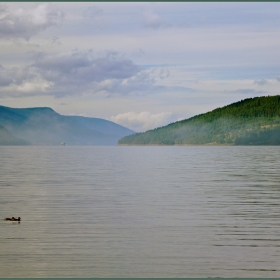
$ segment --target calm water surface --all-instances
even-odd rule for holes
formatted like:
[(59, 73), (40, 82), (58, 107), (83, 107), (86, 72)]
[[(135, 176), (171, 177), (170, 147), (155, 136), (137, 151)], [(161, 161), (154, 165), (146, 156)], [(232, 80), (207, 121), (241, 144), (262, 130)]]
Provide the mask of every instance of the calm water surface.
[(0, 217), (21, 216), (22, 223), (0, 221), (0, 277), (280, 277), (280, 178), (279, 174), (280, 160), (280, 147), (205, 147), (198, 146), (170, 147), (0, 147)]

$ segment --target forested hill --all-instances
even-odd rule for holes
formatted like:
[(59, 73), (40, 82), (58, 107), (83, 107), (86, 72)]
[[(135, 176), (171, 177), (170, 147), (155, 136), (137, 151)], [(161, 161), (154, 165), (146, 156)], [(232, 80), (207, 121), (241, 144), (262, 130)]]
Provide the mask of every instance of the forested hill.
[(263, 97), (249, 98), (212, 111), (204, 114), (198, 115), (188, 119), (170, 124), (164, 127), (159, 128), (142, 133), (138, 133), (121, 138), (118, 143), (120, 145), (173, 145), (196, 144), (218, 144), (241, 145), (280, 145), (280, 95)]

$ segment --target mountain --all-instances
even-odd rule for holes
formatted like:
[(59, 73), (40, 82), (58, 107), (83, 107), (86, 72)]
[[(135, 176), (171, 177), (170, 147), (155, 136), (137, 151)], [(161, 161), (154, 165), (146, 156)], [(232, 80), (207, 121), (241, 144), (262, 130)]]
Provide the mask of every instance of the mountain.
[(69, 145), (116, 145), (118, 140), (122, 137), (134, 133), (133, 131), (115, 123), (103, 119), (74, 116), (64, 116), (57, 113), (52, 109), (47, 107), (31, 108), (13, 108), (2, 106), (0, 106), (0, 125), (4, 126), (11, 134), (32, 144), (41, 145), (60, 145), (62, 141)]
[(272, 96), (249, 98), (212, 111), (207, 113), (198, 115), (191, 118), (173, 123), (166, 126), (162, 127), (142, 133), (137, 133), (123, 138), (118, 141), (118, 145), (173, 145), (196, 144), (217, 144), (240, 145), (280, 145), (280, 95)]
[(17, 138), (13, 135), (4, 127), (0, 125), (0, 145), (27, 145), (29, 144), (25, 141), (21, 139)]

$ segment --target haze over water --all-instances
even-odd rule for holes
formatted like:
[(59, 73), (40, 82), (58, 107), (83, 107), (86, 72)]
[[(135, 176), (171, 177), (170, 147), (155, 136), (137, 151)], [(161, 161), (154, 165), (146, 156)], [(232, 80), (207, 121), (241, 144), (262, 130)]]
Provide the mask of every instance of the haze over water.
[(96, 146), (80, 147), (5, 147), (0, 148), (0, 207), (1, 219), (13, 216), (22, 218), (21, 223), (0, 220), (0, 277), (280, 277), (280, 210), (279, 161), (280, 147), (175, 146), (171, 147), (100, 147)]

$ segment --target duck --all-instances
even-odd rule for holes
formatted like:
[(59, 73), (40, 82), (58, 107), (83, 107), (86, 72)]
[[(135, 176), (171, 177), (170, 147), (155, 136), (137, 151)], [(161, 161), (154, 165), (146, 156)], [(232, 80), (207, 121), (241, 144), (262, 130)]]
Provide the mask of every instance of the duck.
[(4, 218), (5, 221), (21, 221), (21, 218), (19, 217), (17, 218), (13, 217), (11, 218)]

